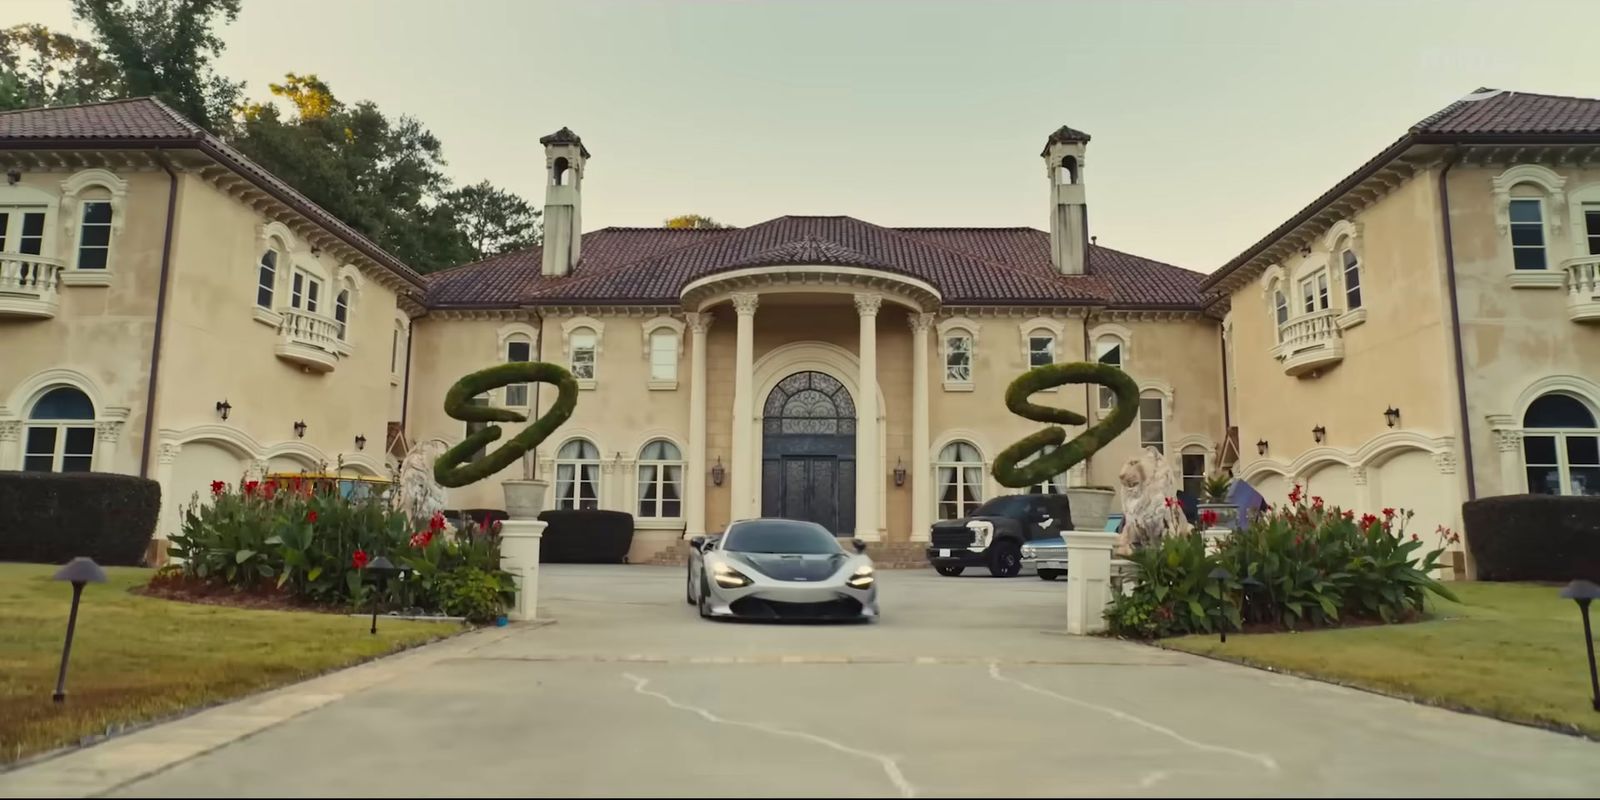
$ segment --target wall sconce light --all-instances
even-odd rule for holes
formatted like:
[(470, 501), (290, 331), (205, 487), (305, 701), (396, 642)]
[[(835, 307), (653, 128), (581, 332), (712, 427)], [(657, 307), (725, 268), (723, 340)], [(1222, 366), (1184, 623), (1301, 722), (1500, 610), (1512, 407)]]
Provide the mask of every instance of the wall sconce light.
[(1264, 439), (1260, 439), (1256, 444), (1258, 452), (1258, 455), (1264, 456), (1268, 453), (1269, 442)]
[(320, 255), (321, 251), (320, 247), (314, 245), (310, 247), (310, 253), (313, 257)]
[(1384, 413), (1388, 427), (1393, 428), (1397, 425), (1401, 415), (1399, 408), (1390, 406)]
[(899, 487), (904, 485), (907, 477), (907, 471), (903, 464), (903, 460), (897, 457), (897, 463), (893, 471), (893, 477), (895, 486)]
[(1302, 256), (1309, 256), (1311, 253), (1311, 249), (1309, 245), (1302, 245), (1299, 251)]
[(1312, 429), (1313, 436), (1316, 443), (1320, 444), (1325, 441), (1326, 433), (1325, 427), (1318, 425)]
[(712, 481), (715, 486), (722, 486), (725, 478), (725, 469), (719, 455), (716, 464), (712, 467), (711, 472)]
[(226, 399), (216, 403), (216, 410), (219, 414), (220, 418), (225, 421), (229, 418), (232, 406)]
[(307, 426), (304, 421), (296, 421), (293, 426), (297, 438), (303, 438)]
[(22, 175), (21, 171), (18, 169), (13, 167), (6, 172), (6, 175), (9, 185), (15, 185), (20, 182)]
[(354, 443), (358, 451), (359, 450), (364, 450), (367, 439), (364, 435), (358, 434), (354, 439)]

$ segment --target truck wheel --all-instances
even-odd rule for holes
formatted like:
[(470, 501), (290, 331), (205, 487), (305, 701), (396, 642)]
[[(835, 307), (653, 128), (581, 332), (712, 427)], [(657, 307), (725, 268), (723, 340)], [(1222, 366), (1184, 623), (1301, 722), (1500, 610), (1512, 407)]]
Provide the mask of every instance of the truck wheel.
[(1042, 569), (1038, 571), (1038, 576), (1040, 580), (1049, 581), (1053, 581), (1060, 577), (1062, 573), (1058, 570), (1048, 569)]
[(1013, 577), (1019, 574), (1021, 569), (1020, 547), (1013, 541), (1002, 541), (994, 544), (991, 549), (989, 568), (991, 575), (995, 577)]
[(941, 565), (935, 567), (938, 574), (947, 577), (954, 577), (959, 576), (964, 572), (965, 566), (945, 566)]

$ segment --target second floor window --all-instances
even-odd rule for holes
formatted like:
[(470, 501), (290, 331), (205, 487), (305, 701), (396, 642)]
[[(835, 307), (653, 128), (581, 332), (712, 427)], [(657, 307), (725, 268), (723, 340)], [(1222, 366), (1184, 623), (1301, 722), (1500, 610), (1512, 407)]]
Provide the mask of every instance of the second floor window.
[(273, 250), (268, 250), (263, 253), (259, 262), (257, 296), (256, 302), (258, 306), (269, 310), (273, 307), (276, 278), (277, 252)]
[(338, 338), (342, 341), (347, 339), (350, 294), (348, 290), (342, 290), (336, 297), (334, 314)]
[(319, 306), (321, 282), (304, 271), (296, 270), (293, 275), (291, 290), (291, 305), (295, 308), (311, 313), (317, 313)]
[(104, 269), (108, 266), (112, 220), (112, 207), (109, 201), (89, 201), (82, 204), (82, 218), (78, 245), (77, 269)]
[(1141, 397), (1139, 418), (1140, 444), (1141, 450), (1146, 447), (1154, 447), (1160, 452), (1165, 453), (1164, 400), (1159, 396), (1148, 395)]
[(594, 380), (596, 372), (596, 337), (593, 331), (586, 329), (581, 329), (572, 333), (570, 338), (571, 360), (570, 368), (575, 378), (582, 380)]
[[(531, 343), (520, 336), (507, 340), (506, 347), (505, 360), (509, 363), (523, 363), (531, 360)], [(529, 406), (529, 385), (525, 383), (510, 384), (506, 388), (505, 401), (507, 406), (524, 407)]]
[(1600, 205), (1588, 204), (1584, 209), (1588, 247), (1589, 254), (1600, 255)]
[(1510, 233), (1513, 252), (1513, 262), (1515, 269), (1546, 269), (1545, 235), (1541, 200), (1536, 198), (1511, 199), (1509, 206)]
[(966, 383), (972, 381), (972, 340), (969, 335), (962, 333), (947, 336), (945, 357), (946, 367), (945, 382)]
[(659, 330), (650, 336), (650, 379), (658, 381), (671, 381), (677, 379), (678, 335), (669, 330)]
[[(1126, 369), (1124, 362), (1124, 349), (1122, 341), (1116, 337), (1107, 335), (1099, 337), (1095, 344), (1096, 357), (1098, 362), (1122, 369)], [(1109, 411), (1115, 406), (1115, 392), (1107, 386), (1099, 386), (1098, 391), (1098, 406), (1101, 411)]]
[(1289, 307), (1286, 295), (1281, 289), (1274, 292), (1274, 306), (1276, 323), (1280, 328), (1288, 322), (1289, 312)]
[(1048, 365), (1055, 362), (1055, 340), (1053, 336), (1045, 335), (1034, 335), (1029, 337), (1029, 364), (1030, 368)]
[(1326, 310), (1330, 307), (1328, 277), (1324, 270), (1317, 273), (1301, 281), (1300, 286), (1304, 313), (1313, 313), (1319, 310)]
[(17, 207), (0, 207), (0, 251), (32, 255), (42, 255), (45, 224), (45, 211), (38, 207)]
[(1342, 253), (1341, 257), (1343, 265), (1344, 286), (1346, 297), (1346, 304), (1347, 310), (1352, 310), (1362, 307), (1361, 288), (1360, 261), (1353, 250), (1346, 249)]

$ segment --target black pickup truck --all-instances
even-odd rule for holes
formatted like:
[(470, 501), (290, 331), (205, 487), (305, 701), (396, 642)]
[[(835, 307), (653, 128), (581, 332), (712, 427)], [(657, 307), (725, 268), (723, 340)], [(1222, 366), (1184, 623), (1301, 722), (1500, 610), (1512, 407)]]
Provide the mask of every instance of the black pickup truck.
[(961, 575), (967, 567), (986, 566), (992, 576), (1011, 577), (1019, 574), (1022, 565), (1021, 548), (1025, 542), (1056, 537), (1072, 527), (1070, 505), (1066, 495), (1027, 494), (996, 497), (986, 502), (962, 519), (940, 521), (932, 526), (927, 554), (929, 561), (942, 576)]

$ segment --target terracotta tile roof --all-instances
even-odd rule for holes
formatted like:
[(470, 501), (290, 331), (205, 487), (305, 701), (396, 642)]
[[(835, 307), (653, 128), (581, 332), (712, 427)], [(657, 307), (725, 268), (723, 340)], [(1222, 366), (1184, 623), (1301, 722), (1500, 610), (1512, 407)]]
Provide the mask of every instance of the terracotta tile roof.
[(154, 98), (144, 97), (81, 105), (0, 112), (0, 151), (18, 143), (33, 146), (91, 146), (99, 144), (133, 147), (162, 145), (198, 149), (245, 177), (412, 284), (421, 288), (423, 278), (406, 264), (217, 137), (189, 121), (180, 114)]
[(1198, 290), (1203, 274), (1101, 247), (1091, 247), (1089, 276), (1059, 276), (1050, 261), (1047, 233), (1029, 228), (886, 228), (849, 217), (801, 217), (785, 216), (742, 229), (708, 230), (609, 228), (585, 234), (582, 261), (570, 277), (543, 277), (538, 247), (429, 275), (428, 306), (445, 307), (590, 304), (676, 304), (684, 286), (699, 278), (734, 269), (783, 264), (823, 264), (883, 270), (922, 280), (938, 288), (946, 304), (1073, 305), (1109, 305), (1118, 307), (1199, 309), (1203, 299)]

